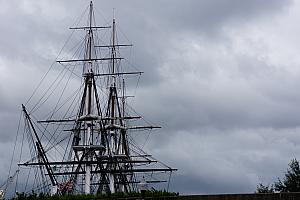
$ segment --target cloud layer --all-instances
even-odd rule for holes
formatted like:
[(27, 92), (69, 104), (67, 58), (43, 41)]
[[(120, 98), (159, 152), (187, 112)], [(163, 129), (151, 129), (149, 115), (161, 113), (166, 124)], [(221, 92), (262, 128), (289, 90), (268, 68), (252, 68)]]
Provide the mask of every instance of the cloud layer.
[[(298, 2), (274, 0), (270, 1), (206, 0), (171, 1), (161, 0), (153, 2), (136, 0), (126, 1), (103, 1), (94, 1), (98, 16), (104, 15), (106, 19), (99, 20), (100, 24), (109, 21), (115, 7), (118, 26), (134, 45), (132, 61), (139, 69), (145, 71), (136, 94), (136, 99), (132, 102), (134, 107), (148, 119), (163, 126), (163, 129), (152, 134), (145, 148), (155, 156), (179, 170), (174, 176), (171, 188), (182, 193), (226, 193), (253, 192), (259, 182), (270, 183), (282, 175), (289, 161), (299, 154), (300, 126), (300, 93), (296, 90), (300, 84), (299, 32), (298, 21), (300, 15)], [(10, 154), (6, 149), (12, 149), (15, 129), (17, 122), (21, 103), (25, 102), (58, 54), (64, 42), (70, 33), (67, 28), (72, 26), (89, 2), (85, 1), (19, 1), (1, 2), (0, 15), (1, 30), (0, 47), (0, 116), (1, 142), (1, 161), (0, 170), (4, 171), (10, 161)]]

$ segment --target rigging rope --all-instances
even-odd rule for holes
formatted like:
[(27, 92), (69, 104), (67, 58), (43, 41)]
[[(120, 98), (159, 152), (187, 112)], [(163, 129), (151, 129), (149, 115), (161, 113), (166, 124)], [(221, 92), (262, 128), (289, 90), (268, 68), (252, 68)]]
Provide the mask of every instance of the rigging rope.
[(19, 119), (17, 129), (17, 133), (15, 139), (13, 150), (12, 156), (11, 160), (8, 174), (8, 178), (10, 177), (11, 173), (12, 164), (14, 159), (14, 156), (16, 148), (17, 140), (19, 134), (20, 124), (22, 115), (22, 111), (19, 116)]

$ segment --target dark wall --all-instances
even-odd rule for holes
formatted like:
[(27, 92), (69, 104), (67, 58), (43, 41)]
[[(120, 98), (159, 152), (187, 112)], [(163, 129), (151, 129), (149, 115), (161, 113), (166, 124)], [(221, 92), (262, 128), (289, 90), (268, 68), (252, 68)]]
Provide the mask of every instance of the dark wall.
[(212, 195), (195, 195), (183, 196), (179, 196), (178, 199), (183, 200), (300, 200), (300, 193), (276, 193), (272, 194), (232, 194)]

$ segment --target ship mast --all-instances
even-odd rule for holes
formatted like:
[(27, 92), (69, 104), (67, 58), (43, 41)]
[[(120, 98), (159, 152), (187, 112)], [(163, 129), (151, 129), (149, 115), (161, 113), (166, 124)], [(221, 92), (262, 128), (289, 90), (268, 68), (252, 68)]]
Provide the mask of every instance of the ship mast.
[[(92, 64), (93, 64), (91, 60), (92, 58), (92, 35), (93, 37), (92, 28), (92, 20), (93, 4), (94, 3), (90, 2), (89, 22), (88, 39), (87, 47), (88, 55), (88, 68), (87, 78), (86, 76), (88, 87), (88, 100), (87, 115), (92, 115), (91, 111), (92, 91)], [(87, 163), (86, 165), (85, 184), (85, 194), (90, 194), (91, 173), (92, 167), (88, 161), (91, 161), (90, 147), (91, 144), (90, 139), (93, 138), (92, 131), (91, 132), (92, 121), (88, 121), (87, 126), (87, 134), (85, 144), (87, 147), (85, 154), (87, 155), (86, 158)]]
[[(115, 94), (116, 88), (116, 79), (115, 75), (113, 75), (112, 78), (112, 83), (111, 83), (109, 91), (110, 91), (111, 102), (110, 111), (111, 122), (110, 123), (111, 127), (114, 127), (115, 123), (115, 119), (114, 121), (115, 115), (115, 110), (116, 92)], [(114, 60), (116, 52), (115, 51), (115, 19), (113, 19), (113, 32), (112, 41), (111, 56), (112, 58), (111, 63), (112, 61), (111, 69), (111, 73), (113, 74), (115, 74), (115, 60)], [(109, 142), (110, 150), (110, 156), (112, 157), (115, 155), (116, 151), (115, 146), (116, 148), (115, 141), (116, 140), (115, 133), (115, 129), (112, 128), (109, 132), (109, 138), (110, 144)], [(109, 174), (109, 186), (111, 193), (114, 193), (115, 191), (115, 179), (114, 174), (110, 173)]]
[[(38, 121), (41, 124), (52, 124), (64, 122), (74, 126), (71, 130), (65, 130), (72, 133), (72, 140), (68, 158), (61, 161), (49, 161), (41, 142), (35, 143), (43, 159), (42, 162), (29, 161), (18, 165), (45, 167), (53, 186), (57, 186), (59, 193), (83, 193), (87, 194), (125, 192), (138, 191), (137, 186), (140, 181), (138, 174), (145, 173), (150, 173), (149, 177), (152, 178), (152, 174), (156, 172), (171, 172), (177, 170), (162, 164), (160, 167), (146, 166), (150, 164), (160, 163), (142, 150), (137, 147), (131, 147), (128, 138), (128, 132), (131, 130), (142, 130), (160, 128), (159, 126), (129, 126), (128, 120), (136, 119), (140, 119), (140, 116), (129, 116), (125, 109), (126, 104), (125, 83), (124, 76), (131, 75), (139, 75), (144, 72), (125, 72), (119, 66), (119, 61), (124, 58), (116, 57), (120, 47), (133, 46), (129, 44), (118, 44), (115, 17), (112, 21), (112, 27), (108, 26), (96, 26), (93, 22), (93, 4), (91, 0), (89, 7), (88, 23), (87, 26), (70, 28), (86, 31), (83, 59), (60, 60), (56, 61), (61, 64), (78, 62), (83, 64), (83, 89), (76, 118), (72, 119), (50, 119)], [(94, 32), (99, 29), (112, 28), (111, 41), (109, 45), (100, 45), (95, 41)], [(106, 96), (102, 93), (98, 93), (97, 82), (98, 78), (105, 78), (108, 97), (103, 102), (99, 99)], [(109, 51), (108, 57), (97, 57), (97, 53), (96, 48), (104, 48)], [(109, 68), (103, 73), (99, 73), (98, 66), (99, 62), (108, 62), (103, 66)], [(60, 166), (60, 171), (53, 171), (52, 166)], [(151, 179), (147, 183), (158, 182), (165, 182)], [(39, 140), (38, 133), (35, 132), (35, 137)], [(27, 120), (30, 119), (26, 111)], [(32, 123), (32, 128), (34, 131), (34, 126)]]

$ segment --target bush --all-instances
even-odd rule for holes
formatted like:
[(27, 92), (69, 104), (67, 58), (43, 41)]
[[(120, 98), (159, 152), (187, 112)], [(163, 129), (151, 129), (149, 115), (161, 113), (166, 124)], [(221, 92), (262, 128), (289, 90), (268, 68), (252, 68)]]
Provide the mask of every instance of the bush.
[[(44, 194), (42, 193), (38, 195), (34, 192), (33, 192), (29, 194), (22, 193), (18, 193), (17, 192), (16, 197), (12, 198), (15, 200), (40, 200), (38, 199), (45, 200), (82, 200), (113, 199), (136, 198), (141, 198), (141, 193), (135, 192), (127, 193), (123, 193), (103, 194), (99, 194), (93, 195), (91, 194), (87, 195), (83, 194), (73, 195), (70, 194), (66, 195), (55, 195), (51, 196), (48, 194)], [(178, 196), (178, 193), (168, 192), (164, 190), (165, 191), (150, 190), (152, 191), (146, 191), (145, 196), (145, 198), (154, 199), (159, 199), (165, 197), (174, 197)]]

